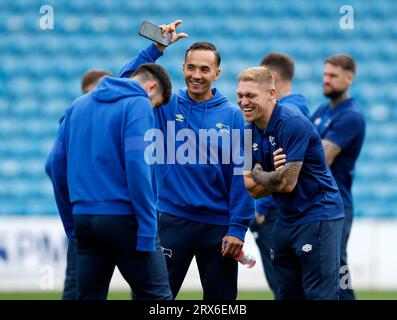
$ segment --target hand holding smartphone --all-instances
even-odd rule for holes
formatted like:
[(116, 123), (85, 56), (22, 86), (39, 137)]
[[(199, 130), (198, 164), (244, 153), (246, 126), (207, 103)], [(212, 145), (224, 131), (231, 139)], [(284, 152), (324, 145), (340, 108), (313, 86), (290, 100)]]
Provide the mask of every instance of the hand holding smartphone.
[(167, 34), (164, 38), (161, 28), (147, 21), (143, 21), (143, 23), (142, 23), (139, 31), (139, 35), (140, 35), (151, 40), (164, 46), (168, 46), (170, 43), (172, 35), (171, 33)]
[[(139, 35), (149, 39), (164, 47), (168, 46), (168, 45), (177, 41), (182, 38), (188, 37), (187, 33), (176, 33), (176, 30), (179, 25), (182, 24), (182, 20), (177, 20), (167, 25), (163, 25), (160, 27), (151, 23), (147, 21), (143, 21), (139, 31)], [(163, 30), (166, 35), (167, 36), (163, 36)]]

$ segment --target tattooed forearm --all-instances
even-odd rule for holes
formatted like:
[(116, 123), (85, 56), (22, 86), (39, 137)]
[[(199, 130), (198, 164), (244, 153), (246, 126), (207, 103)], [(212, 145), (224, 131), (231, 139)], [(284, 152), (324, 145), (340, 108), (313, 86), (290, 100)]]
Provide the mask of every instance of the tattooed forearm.
[(285, 165), (283, 169), (276, 171), (266, 172), (259, 168), (255, 168), (252, 172), (253, 180), (257, 183), (263, 185), (274, 192), (292, 192), (296, 185), (300, 170), (302, 166), (302, 162), (290, 162)]
[(263, 185), (255, 183), (252, 177), (252, 172), (246, 172), (244, 175), (244, 183), (247, 190), (251, 197), (255, 199), (258, 199), (271, 194), (273, 192), (263, 186)]
[(336, 157), (337, 157), (342, 150), (338, 145), (328, 140), (324, 139), (322, 142), (326, 159), (328, 165), (331, 166)]

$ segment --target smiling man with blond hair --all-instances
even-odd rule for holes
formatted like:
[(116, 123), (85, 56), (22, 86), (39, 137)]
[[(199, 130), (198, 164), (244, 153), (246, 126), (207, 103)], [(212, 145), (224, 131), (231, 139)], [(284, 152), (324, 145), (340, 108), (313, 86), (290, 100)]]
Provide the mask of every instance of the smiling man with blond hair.
[[(276, 296), (278, 300), (291, 299), (306, 299), (337, 300), (339, 296), (339, 265), (341, 234), (344, 214), (342, 200), (335, 182), (326, 163), (320, 137), (311, 122), (300, 112), (276, 100), (276, 90), (272, 73), (264, 67), (254, 67), (243, 71), (238, 77), (238, 103), (246, 121), (251, 123), (248, 127), (253, 133), (253, 170), (244, 176), (246, 187), (251, 196), (257, 199), (271, 194), (280, 210), (273, 232), (273, 248), (272, 257), (276, 272), (279, 286)], [(280, 165), (277, 154), (282, 150), (286, 157), (285, 163)]]

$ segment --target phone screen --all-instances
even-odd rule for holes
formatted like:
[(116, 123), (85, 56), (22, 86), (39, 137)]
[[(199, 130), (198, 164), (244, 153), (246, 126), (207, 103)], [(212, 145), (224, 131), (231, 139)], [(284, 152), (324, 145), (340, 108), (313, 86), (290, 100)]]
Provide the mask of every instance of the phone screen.
[(161, 30), (161, 28), (149, 22), (145, 21), (141, 25), (139, 33), (142, 36), (158, 43), (165, 46), (168, 46), (171, 38), (171, 34), (169, 34), (165, 37), (163, 37)]

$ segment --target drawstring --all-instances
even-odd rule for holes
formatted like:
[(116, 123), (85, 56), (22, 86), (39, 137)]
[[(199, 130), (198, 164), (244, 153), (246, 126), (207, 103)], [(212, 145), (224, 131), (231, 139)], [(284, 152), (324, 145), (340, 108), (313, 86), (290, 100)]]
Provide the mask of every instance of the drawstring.
[(189, 128), (189, 124), (190, 116), (191, 108), (192, 104), (190, 102), (189, 104), (188, 116), (187, 119), (186, 128)]
[(201, 129), (204, 129), (205, 119), (206, 121), (207, 110), (208, 102), (206, 105), (205, 103), (204, 110), (205, 108), (203, 120), (201, 127)]
[[(208, 103), (204, 105), (204, 114), (202, 123), (201, 128), (202, 130), (204, 127), (204, 126), (206, 119), (207, 115)], [(189, 106), (187, 118), (186, 128), (189, 128), (189, 124), (191, 111), (192, 105), (193, 104), (189, 103)]]

